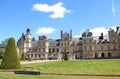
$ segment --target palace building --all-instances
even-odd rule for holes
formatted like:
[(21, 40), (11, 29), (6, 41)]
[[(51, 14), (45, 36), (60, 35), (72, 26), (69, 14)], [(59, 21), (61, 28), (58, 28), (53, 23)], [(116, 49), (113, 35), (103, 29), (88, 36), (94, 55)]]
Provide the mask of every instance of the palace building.
[(78, 38), (73, 38), (72, 35), (72, 30), (69, 31), (71, 32), (65, 32), (61, 31), (60, 38), (61, 39), (52, 40), (54, 39), (47, 39), (47, 37), (45, 35), (39, 36), (37, 40), (33, 37), (32, 36), (30, 32), (30, 30), (28, 27), (25, 34), (23, 32), (22, 34), (17, 43), (17, 44), (19, 51), (19, 56), (21, 59), (21, 55), (24, 54), (25, 54), (26, 58), (30, 58), (34, 60), (50, 60), (54, 59), (59, 60), (63, 60), (65, 58), (65, 54), (67, 51), (69, 60), (82, 59), (91, 59), (108, 58), (120, 58), (120, 27), (116, 27), (116, 31), (112, 29), (109, 29), (108, 34), (108, 38), (106, 39), (102, 32), (98, 39), (96, 39), (92, 36), (92, 32), (91, 32), (88, 30), (82, 33), (82, 37)]

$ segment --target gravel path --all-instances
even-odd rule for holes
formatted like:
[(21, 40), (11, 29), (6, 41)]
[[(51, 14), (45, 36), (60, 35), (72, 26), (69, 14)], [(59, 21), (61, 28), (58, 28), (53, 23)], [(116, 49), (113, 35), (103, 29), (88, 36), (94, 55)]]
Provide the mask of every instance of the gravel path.
[(23, 61), (19, 63), (24, 64), (29, 64), (36, 63), (45, 62), (49, 62), (60, 61), (58, 60), (34, 60), (30, 61)]
[(95, 75), (97, 76), (93, 75), (88, 75), (90, 76), (86, 75), (74, 75), (68, 74), (70, 75), (62, 74), (63, 75), (59, 74), (41, 74), (41, 76), (56, 76), (60, 77), (58, 76), (69, 77), (74, 77), (87, 78), (102, 78), (115, 79), (120, 79), (120, 76), (103, 76), (101, 75), (102, 76), (97, 75), (99, 76)]
[[(66, 77), (72, 77), (76, 78), (74, 77), (83, 78), (102, 78), (115, 79), (120, 79), (120, 76), (104, 76), (100, 75), (102, 76), (96, 75), (88, 75), (90, 76), (86, 75), (74, 75), (68, 74), (70, 75), (62, 74), (47, 74), (43, 73), (42, 75), (41, 73), (40, 76), (47, 76), (51, 77), (49, 76), (53, 77), (51, 76), (57, 76), (57, 77), (61, 76)], [(14, 74), (14, 72), (0, 72), (0, 74)], [(32, 75), (35, 76), (39, 76), (39, 75)]]

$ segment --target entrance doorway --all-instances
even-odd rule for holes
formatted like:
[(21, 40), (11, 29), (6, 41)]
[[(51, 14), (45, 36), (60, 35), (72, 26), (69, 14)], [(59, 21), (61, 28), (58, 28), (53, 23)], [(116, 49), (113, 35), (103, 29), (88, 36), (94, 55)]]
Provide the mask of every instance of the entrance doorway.
[(95, 53), (95, 57), (97, 60), (98, 57), (98, 53)]
[(105, 54), (103, 53), (101, 53), (101, 58), (105, 58)]
[(111, 52), (108, 53), (108, 58), (111, 58), (112, 56)]

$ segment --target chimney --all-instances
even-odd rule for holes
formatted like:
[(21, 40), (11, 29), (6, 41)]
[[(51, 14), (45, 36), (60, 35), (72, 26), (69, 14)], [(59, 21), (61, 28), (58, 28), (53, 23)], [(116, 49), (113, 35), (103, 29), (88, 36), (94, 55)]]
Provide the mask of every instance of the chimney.
[(103, 33), (101, 33), (100, 39), (103, 39)]
[(27, 27), (26, 34), (30, 34), (30, 30), (29, 27)]
[(116, 30), (118, 31), (119, 27), (118, 26)]
[(22, 33), (22, 36), (24, 36), (24, 33)]
[(72, 40), (72, 30), (70, 30), (70, 37)]
[(101, 33), (101, 36), (103, 36), (103, 33)]
[(61, 29), (61, 38), (62, 40), (63, 31)]

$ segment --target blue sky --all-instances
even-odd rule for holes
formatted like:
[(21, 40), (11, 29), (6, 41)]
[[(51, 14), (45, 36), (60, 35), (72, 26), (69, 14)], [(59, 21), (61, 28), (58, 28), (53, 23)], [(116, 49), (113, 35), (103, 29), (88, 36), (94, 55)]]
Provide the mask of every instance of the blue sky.
[(120, 0), (0, 0), (0, 41), (10, 37), (14, 37), (16, 40), (16, 42), (21, 35), (21, 33), (25, 32), (27, 27), (29, 27), (31, 29), (31, 33), (37, 40), (38, 38), (38, 36), (44, 34), (49, 38), (58, 39), (60, 38), (60, 30), (67, 31), (69, 31), (71, 28), (73, 32), (73, 37), (79, 37), (83, 31), (87, 30), (85, 29), (90, 29), (90, 31), (92, 31), (94, 36), (98, 36), (102, 32), (106, 35), (109, 28), (115, 28), (115, 26), (119, 26), (120, 24)]

